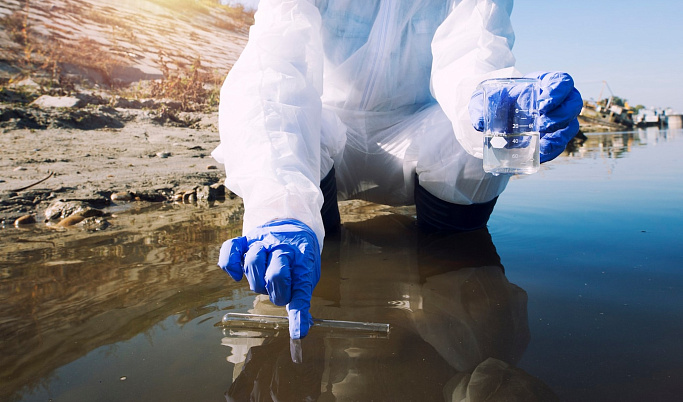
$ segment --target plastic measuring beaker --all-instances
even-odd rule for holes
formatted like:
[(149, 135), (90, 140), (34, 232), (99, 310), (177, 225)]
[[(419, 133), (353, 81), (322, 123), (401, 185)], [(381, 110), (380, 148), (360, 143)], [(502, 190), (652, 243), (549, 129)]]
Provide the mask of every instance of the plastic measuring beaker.
[(495, 174), (531, 174), (537, 172), (540, 166), (539, 143), (539, 132), (537, 126), (538, 108), (539, 80), (532, 78), (498, 78), (483, 81), (478, 87), (483, 93), (484, 138), (483, 155), (483, 165), (484, 171)]

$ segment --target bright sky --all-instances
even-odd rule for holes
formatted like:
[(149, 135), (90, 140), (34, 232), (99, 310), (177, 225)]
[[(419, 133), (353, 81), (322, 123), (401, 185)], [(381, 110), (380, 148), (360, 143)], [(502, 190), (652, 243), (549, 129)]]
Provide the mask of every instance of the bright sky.
[[(597, 99), (601, 92), (602, 81), (606, 81), (615, 95), (625, 99), (632, 105), (642, 104), (648, 107), (670, 107), (683, 114), (683, 26), (680, 0), (624, 0), (616, 1), (594, 0), (516, 0), (511, 20), (517, 37), (513, 51), (517, 59), (517, 67), (524, 73), (540, 70), (561, 70), (571, 74), (584, 99)], [(256, 9), (259, 0), (225, 0), (229, 2), (239, 2), (250, 8)], [(603, 97), (608, 96), (609, 92), (605, 87)]]
[[(643, 104), (648, 107), (670, 107), (683, 114), (683, 25), (681, 21), (681, 0), (625, 0), (615, 1), (593, 0), (545, 0), (541, 1), (517, 0), (513, 9), (512, 20), (516, 35), (516, 42), (513, 50), (517, 60), (517, 67), (524, 72), (536, 70), (562, 70), (571, 74), (584, 99), (597, 99), (604, 79), (616, 96), (627, 99), (631, 105)], [(606, 88), (602, 97), (609, 95)]]

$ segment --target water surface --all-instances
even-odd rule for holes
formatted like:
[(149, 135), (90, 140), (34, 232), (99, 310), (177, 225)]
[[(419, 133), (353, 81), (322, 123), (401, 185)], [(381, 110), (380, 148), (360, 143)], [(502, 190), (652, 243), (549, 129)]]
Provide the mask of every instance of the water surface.
[(101, 232), (55, 231), (39, 225), (31, 230), (3, 228), (0, 248), (0, 400), (32, 401), (229, 400), (441, 400), (469, 392), (471, 401), (494, 390), (508, 395), (522, 386), (535, 400), (598, 401), (675, 401), (683, 391), (683, 323), (683, 306), (681, 265), (683, 205), (683, 131), (651, 129), (625, 133), (588, 135), (588, 141), (530, 176), (514, 179), (500, 198), (487, 230), (455, 235), (424, 234), (416, 230), (411, 208), (395, 209), (358, 203), (344, 203), (344, 229), (324, 243), (322, 279), (314, 294), (312, 312), (318, 318), (390, 323), (392, 330), (388, 339), (339, 336), (315, 329), (301, 342), (290, 342), (285, 330), (235, 334), (217, 325), (225, 312), (285, 313), (249, 291), (246, 282), (234, 283), (215, 265), (222, 240), (240, 233), (240, 205), (232, 202), (208, 206), (166, 205), (161, 208), (127, 210), (110, 219), (112, 226)]

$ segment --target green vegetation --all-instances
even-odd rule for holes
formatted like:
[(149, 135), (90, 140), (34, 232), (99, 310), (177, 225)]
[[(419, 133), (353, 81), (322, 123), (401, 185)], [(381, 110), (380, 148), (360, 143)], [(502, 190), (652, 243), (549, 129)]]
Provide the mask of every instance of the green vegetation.
[(627, 101), (626, 99), (623, 99), (617, 96), (613, 96), (612, 99), (612, 104), (618, 106), (625, 106)]

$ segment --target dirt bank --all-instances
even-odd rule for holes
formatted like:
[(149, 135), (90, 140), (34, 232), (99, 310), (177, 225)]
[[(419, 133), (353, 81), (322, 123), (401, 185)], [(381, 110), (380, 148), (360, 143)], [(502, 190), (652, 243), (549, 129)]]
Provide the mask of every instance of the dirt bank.
[[(196, 199), (196, 190), (220, 182), (225, 175), (209, 154), (219, 141), (215, 126), (216, 114), (203, 115), (201, 128), (174, 127), (156, 123), (144, 112), (138, 112), (121, 128), (106, 128), (91, 130), (60, 128), (7, 130), (0, 135), (0, 143), (4, 156), (0, 160), (0, 218), (7, 226), (23, 215), (35, 215), (38, 222), (44, 218), (44, 210), (56, 200), (79, 200), (97, 207), (107, 207), (112, 201), (125, 202), (129, 200), (158, 201), (170, 201), (184, 193), (193, 192)], [(28, 187), (44, 178), (48, 178), (34, 186)], [(188, 193), (185, 202), (192, 201)], [(128, 112), (118, 111), (121, 116)]]

